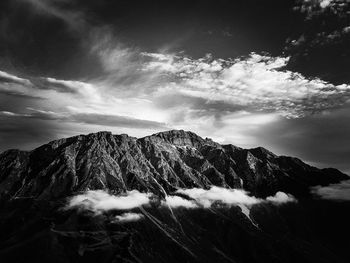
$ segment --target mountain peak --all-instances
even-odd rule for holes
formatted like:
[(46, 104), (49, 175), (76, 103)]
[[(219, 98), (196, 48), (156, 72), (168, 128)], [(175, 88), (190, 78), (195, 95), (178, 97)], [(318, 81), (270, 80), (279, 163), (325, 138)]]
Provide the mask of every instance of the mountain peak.
[(255, 147), (257, 148), (253, 148), (249, 149), (249, 153), (250, 152), (256, 157), (260, 159), (267, 158), (275, 158), (278, 156), (276, 155), (270, 151), (263, 147)]
[(146, 137), (150, 138), (150, 137), (154, 138), (158, 138), (168, 143), (172, 144), (176, 146), (189, 146), (197, 148), (198, 147), (202, 145), (206, 142), (206, 140), (194, 133), (190, 131), (178, 130), (170, 130), (168, 131), (160, 132)]

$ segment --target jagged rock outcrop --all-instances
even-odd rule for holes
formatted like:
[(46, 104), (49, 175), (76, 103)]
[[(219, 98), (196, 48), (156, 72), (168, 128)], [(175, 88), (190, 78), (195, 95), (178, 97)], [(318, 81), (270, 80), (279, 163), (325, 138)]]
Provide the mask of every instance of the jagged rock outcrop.
[(335, 169), (318, 169), (308, 165), (296, 158), (281, 156), (277, 156), (264, 148), (244, 149), (231, 145), (221, 145), (209, 139), (204, 139), (193, 133), (180, 130), (175, 130), (159, 133), (139, 139), (125, 135), (113, 135), (109, 132), (101, 132), (53, 141), (29, 152), (14, 150), (9, 150), (0, 154), (0, 194), (1, 198), (22, 197), (57, 198), (90, 189), (107, 189), (113, 192), (120, 192), (133, 189), (144, 191), (151, 191), (160, 195), (182, 188), (202, 187), (207, 188), (213, 185), (236, 188), (243, 188), (258, 196), (265, 196), (273, 194), (277, 191), (284, 191), (297, 195), (305, 195), (311, 185), (335, 183), (348, 178), (348, 176)]

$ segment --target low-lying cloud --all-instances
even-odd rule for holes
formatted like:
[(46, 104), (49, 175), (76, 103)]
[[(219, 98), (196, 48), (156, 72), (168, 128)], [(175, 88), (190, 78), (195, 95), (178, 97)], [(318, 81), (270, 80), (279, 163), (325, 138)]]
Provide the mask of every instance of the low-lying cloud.
[(265, 199), (257, 198), (249, 195), (246, 191), (239, 189), (231, 189), (214, 186), (207, 190), (201, 188), (183, 189), (177, 191), (177, 193), (185, 195), (195, 200), (196, 204), (202, 207), (207, 208), (211, 206), (217, 202), (228, 205), (240, 205), (251, 206), (263, 202), (270, 202), (278, 204), (297, 201), (293, 196), (292, 196), (283, 192), (277, 192), (274, 196), (270, 196)]
[(127, 212), (120, 215), (115, 216), (114, 220), (110, 221), (113, 223), (122, 223), (133, 222), (138, 221), (144, 218), (145, 217), (141, 214), (139, 213), (135, 213)]
[(177, 193), (183, 194), (195, 200), (200, 205), (206, 208), (210, 207), (214, 202), (221, 202), (229, 205), (236, 204), (240, 204), (251, 205), (259, 203), (260, 201), (258, 198), (252, 197), (247, 194), (244, 190), (232, 189), (223, 188), (214, 186), (207, 190), (201, 188), (183, 189), (177, 191)]
[(278, 204), (290, 202), (295, 202), (296, 200), (292, 195), (284, 193), (279, 191), (274, 196), (270, 196), (266, 198), (267, 201), (272, 202)]
[[(270, 202), (276, 204), (278, 204), (297, 201), (294, 197), (288, 194), (282, 192), (278, 192), (273, 196), (268, 197), (265, 199), (257, 198), (249, 195), (246, 191), (239, 189), (231, 189), (213, 186), (209, 189), (196, 188), (188, 189), (183, 189), (177, 190), (175, 194), (166, 196), (164, 200), (162, 200), (161, 205), (173, 208), (177, 208), (181, 207), (186, 208), (209, 208), (217, 203), (230, 206), (235, 205), (250, 207), (253, 205), (264, 202)], [(153, 203), (153, 202), (159, 198), (150, 193), (142, 193), (136, 190), (128, 191), (124, 194), (118, 195), (113, 195), (101, 190), (90, 190), (83, 194), (80, 194), (70, 198), (66, 207), (68, 209), (88, 210), (96, 213), (97, 214), (113, 210), (132, 210), (132, 209)]]
[(71, 198), (66, 208), (70, 209), (72, 208), (76, 208), (84, 210), (88, 210), (99, 214), (106, 211), (115, 210), (128, 210), (133, 209), (139, 207), (143, 205), (149, 204), (150, 200), (150, 194), (145, 193), (141, 193), (137, 190), (129, 191), (126, 194), (117, 196), (113, 195), (101, 190), (92, 190), (82, 194), (78, 195)]
[(348, 180), (342, 182), (338, 184), (332, 184), (328, 186), (317, 186), (312, 188), (311, 191), (313, 194), (323, 199), (325, 199), (337, 201), (350, 201), (350, 180)]
[[(161, 202), (161, 207), (166, 207), (172, 209), (184, 208), (185, 209), (207, 209), (217, 205), (234, 206), (238, 206), (246, 217), (255, 225), (254, 221), (250, 217), (250, 210), (253, 205), (265, 202), (269, 202), (278, 205), (289, 202), (297, 202), (293, 196), (282, 192), (278, 192), (273, 196), (262, 199), (251, 196), (245, 191), (240, 189), (230, 189), (214, 186), (207, 190), (199, 188), (185, 189), (180, 189), (176, 191), (175, 195), (168, 195)], [(160, 198), (150, 193), (141, 193), (137, 190), (129, 191), (124, 194), (116, 196), (101, 190), (91, 191), (72, 197), (64, 209), (70, 209), (87, 210), (92, 212), (96, 215), (113, 210), (130, 210), (154, 203), (155, 205)], [(133, 212), (124, 212), (123, 214), (115, 216), (111, 223), (121, 223), (137, 221), (145, 217), (142, 214)]]
[(164, 199), (166, 200), (161, 203), (172, 208), (177, 208), (181, 207), (188, 208), (198, 208), (198, 205), (192, 200), (188, 200), (183, 198), (179, 196), (168, 196)]

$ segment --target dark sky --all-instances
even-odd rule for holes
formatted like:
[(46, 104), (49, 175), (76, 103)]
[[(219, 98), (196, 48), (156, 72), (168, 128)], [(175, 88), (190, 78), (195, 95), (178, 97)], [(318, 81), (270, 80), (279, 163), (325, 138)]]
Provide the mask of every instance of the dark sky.
[(320, 167), (333, 166), (349, 172), (350, 142), (349, 106), (350, 96), (350, 9), (348, 1), (334, 0), (291, 1), (287, 0), (146, 1), (70, 0), (2, 0), (0, 7), (0, 150), (11, 148), (29, 149), (56, 138), (101, 130), (140, 136), (166, 129), (183, 128), (225, 143), (231, 143), (245, 147), (264, 146), (279, 154), (294, 155)]

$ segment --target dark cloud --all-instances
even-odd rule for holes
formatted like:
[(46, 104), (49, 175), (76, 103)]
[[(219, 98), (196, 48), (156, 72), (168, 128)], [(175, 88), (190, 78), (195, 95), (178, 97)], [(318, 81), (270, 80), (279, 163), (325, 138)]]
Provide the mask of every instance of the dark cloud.
[(302, 14), (304, 18), (303, 26), (296, 28), (297, 30), (287, 38), (286, 54), (291, 56), (288, 66), (289, 69), (301, 72), (306, 75), (312, 77), (316, 76), (320, 78), (337, 84), (350, 83), (350, 77), (348, 73), (350, 68), (350, 35), (348, 31), (350, 24), (350, 2), (345, 0), (329, 1), (308, 1), (302, 0), (295, 8), (296, 13)]

